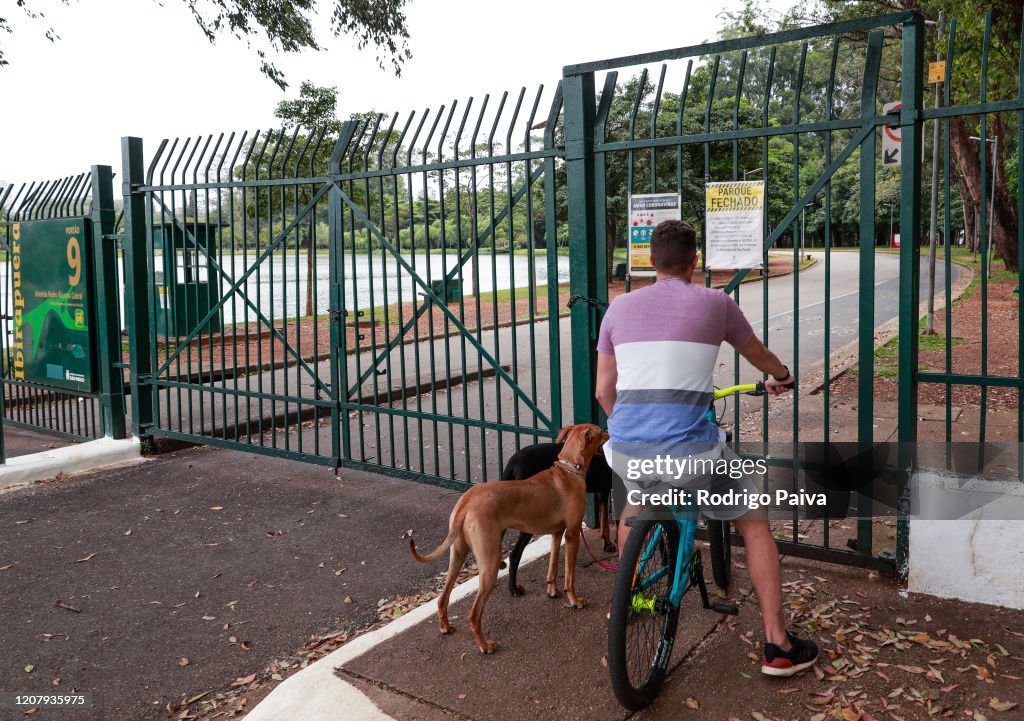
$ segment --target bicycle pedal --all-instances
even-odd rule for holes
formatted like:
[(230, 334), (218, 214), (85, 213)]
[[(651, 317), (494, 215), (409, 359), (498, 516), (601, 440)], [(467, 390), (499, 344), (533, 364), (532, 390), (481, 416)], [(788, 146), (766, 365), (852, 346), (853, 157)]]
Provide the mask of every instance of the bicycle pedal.
[(716, 602), (709, 605), (709, 609), (722, 614), (731, 615), (738, 615), (739, 611), (738, 607), (730, 604)]

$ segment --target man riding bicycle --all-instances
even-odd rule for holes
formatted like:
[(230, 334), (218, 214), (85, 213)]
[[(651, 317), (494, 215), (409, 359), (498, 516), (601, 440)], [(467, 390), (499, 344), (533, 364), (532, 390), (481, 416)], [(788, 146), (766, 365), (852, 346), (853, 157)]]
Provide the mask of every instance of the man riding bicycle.
[[(608, 416), (609, 443), (606, 451), (610, 464), (630, 489), (649, 489), (663, 479), (650, 479), (650, 483), (625, 481), (624, 459), (663, 453), (708, 458), (737, 458), (725, 444), (722, 430), (706, 416), (713, 392), (714, 371), (721, 342), (727, 341), (754, 367), (770, 376), (764, 388), (776, 397), (796, 383), (786, 366), (757, 338), (736, 302), (722, 291), (694, 285), (691, 281), (698, 264), (696, 232), (690, 223), (672, 220), (659, 223), (651, 238), (651, 257), (657, 283), (615, 299), (606, 311), (599, 335), (596, 398)], [(743, 536), (749, 573), (761, 608), (765, 631), (762, 673), (774, 676), (790, 676), (814, 664), (819, 650), (813, 642), (797, 638), (786, 630), (782, 606), (780, 561), (777, 548), (764, 511), (735, 507), (701, 507), (707, 517), (732, 521)], [(754, 489), (750, 479), (711, 478), (712, 491)], [(639, 514), (641, 506), (624, 503), (620, 513), (618, 536), (620, 551), (629, 532), (626, 520)]]

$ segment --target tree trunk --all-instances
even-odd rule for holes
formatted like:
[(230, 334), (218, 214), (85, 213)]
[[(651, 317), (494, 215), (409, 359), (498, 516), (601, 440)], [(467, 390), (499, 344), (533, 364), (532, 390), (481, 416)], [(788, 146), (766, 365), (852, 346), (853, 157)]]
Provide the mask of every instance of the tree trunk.
[(974, 253), (975, 233), (975, 221), (973, 208), (968, 201), (969, 199), (965, 184), (961, 175), (957, 173), (955, 179), (956, 190), (960, 198), (961, 204), (963, 210), (964, 228), (963, 226), (965, 248)]
[[(1002, 161), (1005, 154), (1005, 143), (1000, 143), (999, 154), (996, 160), (996, 177), (994, 197), (986, 195), (986, 206), (992, 202), (992, 239), (996, 256), (1004, 261), (1007, 269), (1016, 272), (1018, 267), (1017, 248), (1017, 219), (1011, 203)], [(982, 182), (987, 187), (991, 185), (992, 160), (987, 161), (986, 174), (989, 178), (980, 178), (981, 169), (979, 141), (971, 140), (969, 129), (962, 118), (955, 118), (951, 125), (951, 145), (954, 157), (961, 171), (968, 196), (964, 209), (966, 215), (981, 206)], [(993, 116), (991, 134), (1005, 139), (1005, 125), (998, 116)], [(989, 207), (985, 207), (986, 225), (979, 230), (987, 240)], [(988, 246), (985, 242), (980, 250), (985, 251)]]
[[(609, 281), (613, 279), (615, 251), (618, 236), (616, 224), (609, 216), (606, 220), (607, 253), (606, 262), (607, 277)], [(628, 262), (628, 253), (627, 255), (627, 264)]]

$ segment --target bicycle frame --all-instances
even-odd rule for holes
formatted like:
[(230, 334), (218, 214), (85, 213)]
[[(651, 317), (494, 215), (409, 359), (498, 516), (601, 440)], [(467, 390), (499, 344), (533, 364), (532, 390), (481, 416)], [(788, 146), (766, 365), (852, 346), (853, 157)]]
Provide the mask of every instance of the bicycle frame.
[[(690, 506), (678, 506), (670, 509), (680, 530), (680, 542), (676, 551), (675, 572), (668, 601), (674, 607), (678, 607), (684, 594), (694, 585), (699, 585), (705, 607), (712, 607), (719, 604), (709, 605), (707, 594), (702, 575), (698, 578), (694, 572), (702, 567), (699, 553), (695, 555), (693, 550), (697, 527), (697, 508)], [(713, 395), (715, 400), (738, 394), (762, 395), (765, 391), (763, 383), (738, 385), (714, 390)], [(662, 526), (658, 525), (640, 559), (641, 564), (645, 564), (656, 550), (662, 531)], [(637, 590), (643, 591), (661, 579), (667, 569), (663, 568), (642, 583)], [(709, 419), (717, 424), (713, 406), (708, 411)], [(639, 603), (634, 596), (634, 604)], [(643, 609), (633, 608), (638, 611)]]

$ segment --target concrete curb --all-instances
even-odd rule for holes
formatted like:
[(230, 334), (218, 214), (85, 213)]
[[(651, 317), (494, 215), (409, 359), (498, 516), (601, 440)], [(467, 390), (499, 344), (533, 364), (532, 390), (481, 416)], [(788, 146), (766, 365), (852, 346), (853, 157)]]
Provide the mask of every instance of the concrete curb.
[[(319, 661), (298, 672), (281, 683), (243, 718), (249, 721), (387, 721), (392, 718), (385, 714), (359, 690), (339, 677), (336, 672), (339, 668), (406, 630), (422, 622), (428, 622), (436, 616), (436, 604), (433, 600), (423, 604), (401, 617), (375, 630), (354, 639)], [(520, 567), (548, 555), (551, 549), (546, 536), (530, 542), (524, 552)], [(453, 604), (477, 591), (480, 577), (476, 576), (459, 585), (453, 591), (449, 602)], [(509, 570), (505, 569), (499, 572), (499, 578), (506, 576)]]
[(141, 461), (141, 445), (137, 437), (117, 440), (106, 438), (32, 454), (10, 458), (0, 468), (0, 489), (30, 484), (35, 481), (49, 479), (59, 475), (86, 472), (124, 463)]

